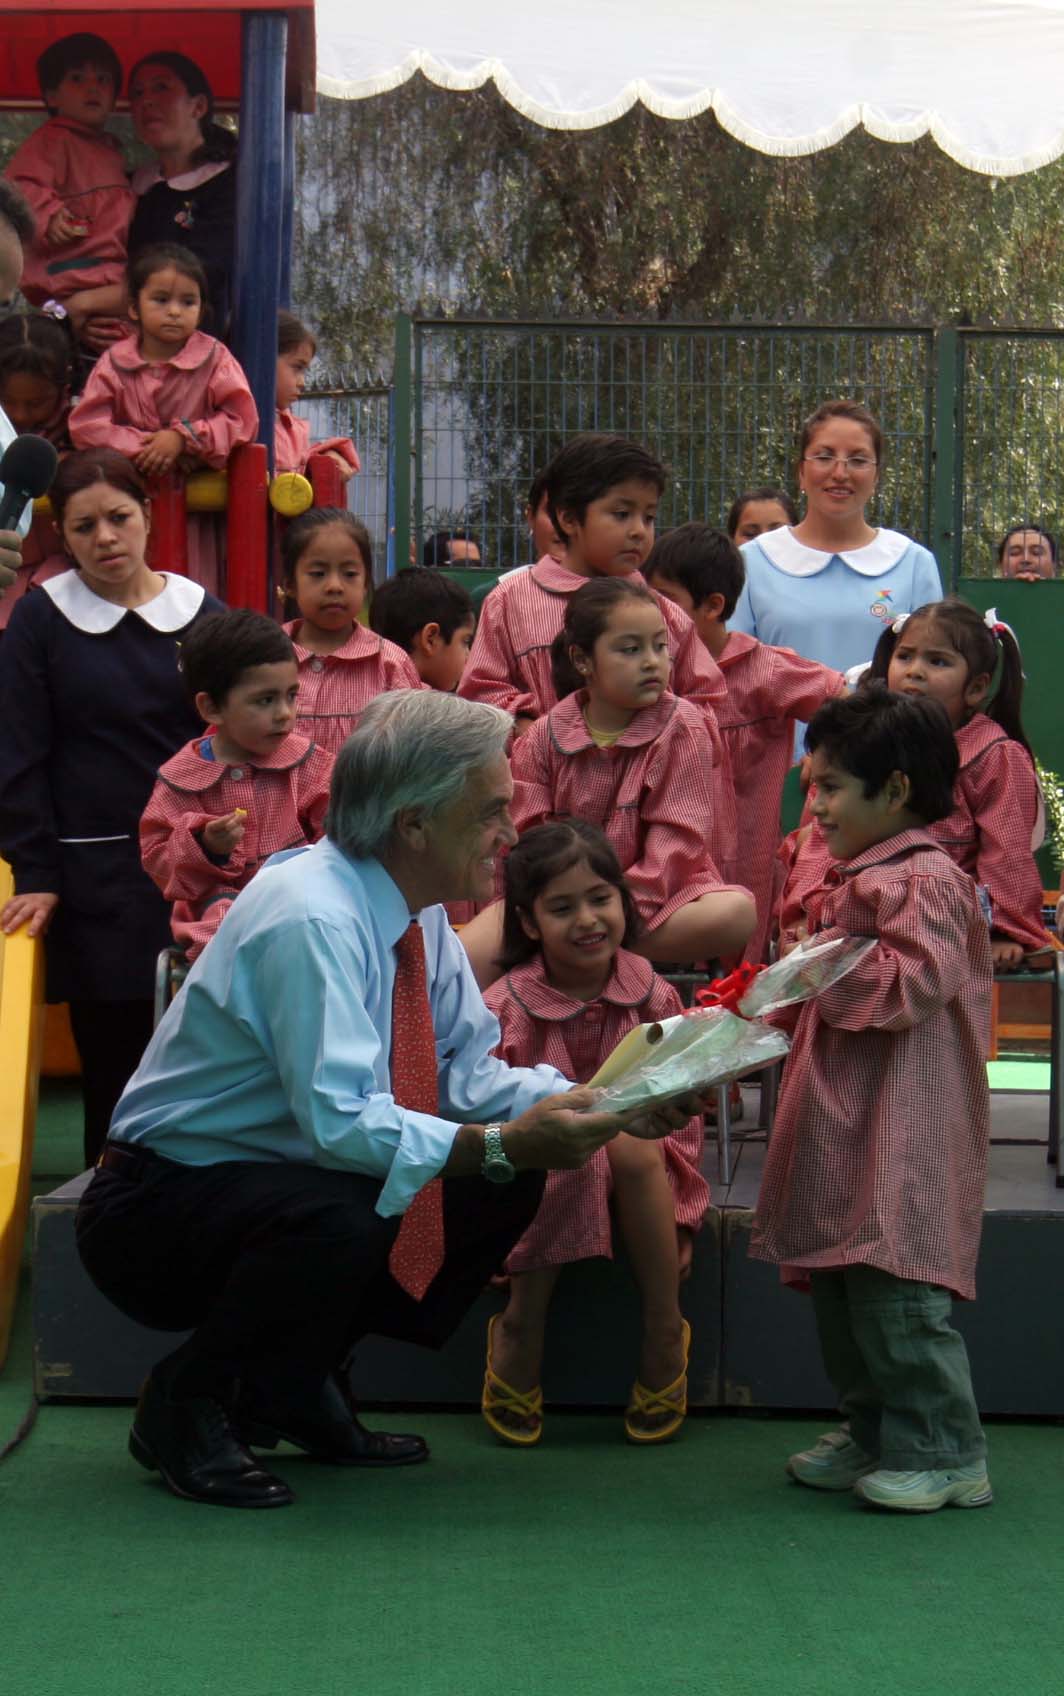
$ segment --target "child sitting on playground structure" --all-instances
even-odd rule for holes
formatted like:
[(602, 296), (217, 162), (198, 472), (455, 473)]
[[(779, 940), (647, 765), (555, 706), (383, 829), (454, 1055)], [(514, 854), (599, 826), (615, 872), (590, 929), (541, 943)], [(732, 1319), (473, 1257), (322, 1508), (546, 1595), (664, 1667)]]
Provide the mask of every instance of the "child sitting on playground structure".
[(841, 983), (802, 1006), (769, 1144), (751, 1244), (752, 1256), (780, 1264), (785, 1283), (811, 1287), (824, 1362), (846, 1423), (788, 1461), (790, 1476), (815, 1489), (848, 1491), (877, 1506), (908, 1511), (980, 1506), (992, 1500), (982, 1434), (963, 1339), (949, 1324), (951, 1296), (974, 1297), (989, 1136), (989, 1100), (986, 1070), (991, 974), (990, 938), (975, 886), (928, 830), (951, 813), (959, 757), (949, 718), (939, 701), (895, 695), (875, 683), (821, 707), (806, 731), (812, 762), (811, 806), (832, 855), (833, 868), (805, 904), (810, 931), (818, 937), (873, 936), (877, 945)]
[[(73, 379), (74, 346), (65, 323), (48, 313), (14, 313), (0, 320), (0, 406), (17, 432), (43, 435), (61, 452), (70, 448), (67, 425)], [(22, 562), (14, 581), (0, 597), (0, 633), (6, 628), (18, 600), (33, 587), (69, 569), (71, 563), (62, 548), (52, 516), (35, 513), (22, 547)]]
[(276, 472), (308, 473), (314, 459), (321, 456), (335, 463), (345, 484), (362, 467), (354, 443), (349, 438), (333, 438), (311, 443), (309, 422), (294, 415), (290, 409), (303, 393), (307, 371), (315, 356), (317, 348), (316, 336), (295, 314), (283, 309), (278, 316), (278, 349), (274, 451)]
[(646, 580), (658, 594), (680, 606), (691, 617), (700, 638), (723, 673), (729, 694), (716, 713), (729, 757), (736, 798), (738, 853), (735, 871), (755, 896), (759, 921), (746, 956), (757, 962), (764, 957), (771, 926), (775, 855), (780, 837), (780, 814), (783, 785), (791, 763), (796, 724), (808, 720), (826, 700), (846, 690), (844, 675), (785, 648), (770, 646), (745, 633), (727, 628), (746, 577), (741, 552), (725, 534), (695, 521), (676, 528), (657, 541), (646, 566)]
[(118, 140), (104, 130), (122, 85), (121, 63), (112, 47), (97, 35), (80, 32), (55, 40), (37, 59), (41, 94), (50, 116), (18, 149), (4, 172), (23, 192), (37, 222), (37, 237), (26, 250), (22, 288), (28, 300), (41, 307), (50, 299), (61, 302), (78, 328), (90, 317), (122, 314), (128, 232), (135, 204)]
[(175, 940), (194, 961), (221, 923), (231, 902), (271, 854), (319, 840), (324, 831), (333, 757), (295, 732), (298, 675), (292, 643), (273, 620), (250, 610), (220, 612), (202, 620), (181, 644), (181, 664), (188, 692), (210, 733), (189, 743), (163, 765), (140, 824), (142, 864), (173, 906), (172, 927)]
[(375, 589), (370, 609), (370, 628), (409, 654), (424, 685), (446, 692), (456, 691), (468, 660), (476, 624), (472, 602), (466, 590), (438, 569), (423, 567), (405, 568)]
[[(139, 250), (129, 266), (130, 313), (136, 322), (136, 333), (102, 354), (69, 418), (70, 435), (76, 447), (112, 446), (127, 455), (145, 477), (154, 478), (176, 470), (186, 471), (205, 466), (222, 470), (235, 446), (254, 441), (258, 423), (256, 407), (242, 368), (221, 342), (199, 329), (207, 302), (206, 272), (196, 255), (176, 244), (159, 244)], [(213, 520), (206, 514), (190, 519), (188, 575), (213, 591), (221, 583), (221, 570)]]

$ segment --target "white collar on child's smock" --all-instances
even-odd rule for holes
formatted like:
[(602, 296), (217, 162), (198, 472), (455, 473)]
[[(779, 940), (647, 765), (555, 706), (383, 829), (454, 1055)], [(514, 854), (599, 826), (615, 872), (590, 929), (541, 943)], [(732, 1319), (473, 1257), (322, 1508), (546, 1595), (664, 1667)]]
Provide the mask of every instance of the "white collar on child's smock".
[(789, 575), (797, 577), (812, 576), (826, 569), (832, 559), (838, 557), (849, 567), (862, 576), (873, 577), (881, 575), (893, 568), (912, 544), (911, 539), (903, 534), (886, 528), (879, 529), (873, 541), (859, 548), (835, 554), (809, 547), (798, 540), (791, 529), (785, 526), (765, 533), (743, 546), (743, 551), (758, 546), (776, 568)]
[(205, 592), (202, 586), (183, 576), (164, 572), (165, 588), (151, 600), (135, 608), (127, 608), (104, 599), (87, 586), (77, 570), (70, 570), (39, 585), (40, 589), (50, 597), (61, 614), (76, 628), (87, 634), (104, 634), (115, 628), (128, 613), (133, 613), (158, 632), (166, 634), (182, 629), (192, 620), (201, 607)]

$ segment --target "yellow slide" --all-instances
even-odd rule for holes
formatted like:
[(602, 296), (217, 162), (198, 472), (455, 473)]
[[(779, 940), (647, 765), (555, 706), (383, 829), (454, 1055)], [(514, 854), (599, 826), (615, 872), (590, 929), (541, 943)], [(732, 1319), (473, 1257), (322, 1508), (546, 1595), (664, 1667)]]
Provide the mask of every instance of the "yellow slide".
[[(7, 937), (0, 935), (0, 1367), (5, 1361), (18, 1283), (29, 1200), (34, 1131), (36, 1117), (42, 1029), (43, 951), (40, 942), (27, 940), (24, 930)], [(0, 859), (0, 907), (12, 893), (11, 869)]]

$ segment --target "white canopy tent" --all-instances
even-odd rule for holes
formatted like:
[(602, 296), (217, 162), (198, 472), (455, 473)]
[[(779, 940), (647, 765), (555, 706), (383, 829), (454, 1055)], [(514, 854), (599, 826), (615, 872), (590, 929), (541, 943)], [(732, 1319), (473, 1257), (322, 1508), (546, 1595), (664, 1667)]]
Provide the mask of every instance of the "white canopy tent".
[(542, 126), (565, 129), (592, 128), (618, 118), (639, 100), (660, 117), (683, 120), (711, 108), (724, 129), (754, 149), (778, 155), (806, 154), (830, 146), (860, 124), (880, 139), (909, 143), (928, 132), (945, 152), (969, 169), (1000, 177), (1033, 170), (1064, 153), (1064, 0), (804, 0), (581, 0), (539, 0), (520, 12), (512, 0), (465, 0), (447, 7), (434, 0), (393, 0), (381, 7), (353, 6), (350, 0), (317, 0), (318, 90), (325, 95), (359, 99), (392, 90), (419, 71), (446, 88), (469, 90), (492, 81), (515, 108)]

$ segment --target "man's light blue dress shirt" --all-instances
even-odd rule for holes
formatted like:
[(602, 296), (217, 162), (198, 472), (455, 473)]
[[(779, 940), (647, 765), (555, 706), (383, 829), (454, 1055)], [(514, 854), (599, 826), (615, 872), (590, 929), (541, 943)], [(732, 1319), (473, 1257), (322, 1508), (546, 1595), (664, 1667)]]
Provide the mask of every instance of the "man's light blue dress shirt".
[(112, 1118), (111, 1139), (147, 1147), (169, 1159), (194, 1165), (233, 1160), (302, 1162), (364, 1173), (384, 1180), (376, 1211), (385, 1217), (404, 1212), (415, 1194), (446, 1164), (459, 1123), (511, 1119), (545, 1096), (574, 1086), (550, 1065), (514, 1069), (492, 1056), (500, 1026), (484, 1004), (466, 956), (440, 905), (420, 912), (439, 1065), (440, 1117), (403, 1109), (392, 1098), (389, 1066), (396, 943), (412, 917), (396, 884), (376, 859), (352, 861), (326, 841), (274, 856), (238, 897), (157, 1029)]

